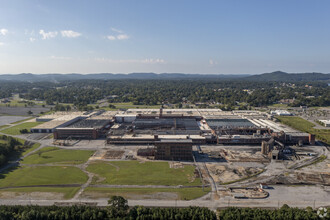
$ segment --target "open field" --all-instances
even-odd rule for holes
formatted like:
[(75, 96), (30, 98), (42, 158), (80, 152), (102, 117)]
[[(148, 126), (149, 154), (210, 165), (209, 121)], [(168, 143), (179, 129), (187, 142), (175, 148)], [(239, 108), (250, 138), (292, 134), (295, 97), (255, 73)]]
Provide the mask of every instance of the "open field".
[(195, 167), (190, 165), (185, 165), (184, 168), (177, 168), (179, 169), (170, 168), (168, 162), (149, 162), (141, 163), (138, 161), (115, 161), (111, 162), (99, 162), (91, 163), (87, 168), (88, 171), (96, 174), (103, 179), (99, 180), (95, 180), (92, 182), (99, 184), (128, 185), (201, 185), (199, 178), (195, 178)]
[(24, 166), (9, 171), (5, 174), (3, 174), (0, 180), (0, 187), (24, 186), (43, 185), (71, 184), (82, 184), (86, 182), (88, 178), (85, 173), (84, 173), (79, 169), (75, 167), (53, 166), (42, 166), (32, 167)]
[(4, 189), (0, 189), (0, 198), (4, 199), (8, 198), (27, 199), (70, 199), (76, 194), (79, 189), (79, 187), (26, 187), (22, 188), (16, 188)]
[(176, 200), (189, 200), (196, 199), (210, 192), (210, 187), (202, 189), (203, 188), (180, 188), (176, 189), (164, 188), (101, 188), (89, 187), (84, 190), (83, 196), (85, 197), (97, 199), (98, 198), (109, 198), (114, 195), (118, 196), (122, 196), (127, 199), (160, 199), (166, 200), (171, 199)]
[(4, 129), (10, 126), (11, 125), (1, 125), (0, 128), (0, 130)]
[(285, 116), (277, 116), (281, 123), (285, 124), (297, 130), (317, 135), (316, 136), (316, 138), (321, 140), (327, 143), (328, 144), (330, 144), (330, 130), (322, 129), (315, 129), (312, 127), (316, 126), (312, 123), (299, 117)]
[(20, 124), (3, 130), (0, 132), (10, 135), (21, 135), (20, 130), (24, 129), (28, 129), (29, 131), (29, 129), (45, 122), (27, 122)]
[(39, 101), (27, 100), (23, 100), (18, 97), (13, 97), (14, 99), (7, 103), (0, 103), (0, 106), (6, 106), (19, 107), (23, 107), (28, 106), (26, 107), (33, 106), (41, 106), (46, 104), (46, 102), (44, 101)]
[(40, 147), (40, 143), (36, 143), (34, 144), (29, 148), (25, 150), (22, 154), (22, 156), (23, 156), (36, 149), (39, 147)]
[(24, 119), (11, 123), (12, 124), (16, 124), (24, 122), (24, 121), (28, 121), (34, 118), (35, 117), (29, 117), (25, 119)]
[(70, 150), (62, 149), (55, 147), (45, 147), (33, 154), (25, 158), (22, 162), (24, 164), (42, 164), (53, 163), (80, 164), (86, 162), (90, 156), (94, 153), (94, 151), (80, 150)]

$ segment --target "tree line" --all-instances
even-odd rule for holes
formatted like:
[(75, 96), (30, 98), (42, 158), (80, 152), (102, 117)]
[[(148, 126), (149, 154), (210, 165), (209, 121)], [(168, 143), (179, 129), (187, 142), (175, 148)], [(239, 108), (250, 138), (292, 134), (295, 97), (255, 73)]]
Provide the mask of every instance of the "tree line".
[[(52, 206), (0, 206), (0, 220), (9, 220), (13, 219), (22, 220), (75, 220), (100, 220), (107, 219), (152, 220), (156, 219), (163, 220), (214, 220), (218, 219), (225, 220), (251, 219), (268, 220), (280, 220), (297, 219), (301, 220), (320, 219), (330, 219), (329, 214), (322, 212), (318, 212), (310, 207), (305, 209), (291, 208), (287, 205), (283, 205), (280, 209), (276, 209), (240, 208), (231, 207), (223, 209), (217, 211), (218, 215), (213, 211), (207, 208), (199, 207), (177, 208), (151, 208), (140, 206), (136, 206), (129, 208), (127, 204), (127, 200), (119, 196), (113, 196), (109, 201), (109, 206), (105, 208), (86, 206), (70, 206), (66, 207)], [(330, 212), (329, 207), (327, 212)]]
[(311, 207), (307, 207), (306, 209), (292, 208), (285, 204), (279, 209), (271, 210), (267, 209), (249, 208), (235, 208), (233, 207), (224, 209), (219, 211), (219, 217), (221, 220), (244, 219), (257, 219), (261, 220), (265, 219), (270, 220), (294, 220), (298, 219), (300, 220), (323, 219), (330, 219), (330, 208), (328, 208), (326, 212), (327, 214), (323, 217), (324, 211), (318, 213), (317, 211), (312, 209)]
[(2, 135), (0, 135), (0, 166), (1, 166), (7, 163), (8, 159), (16, 153), (19, 153), (22, 147), (22, 143), (21, 143), (16, 139), (10, 136)]
[(283, 99), (295, 99), (291, 106), (307, 105), (308, 106), (330, 106), (330, 88), (326, 82), (297, 82), (294, 84), (275, 82), (264, 82), (244, 81), (240, 79), (234, 80), (209, 79), (159, 80), (137, 80), (127, 79), (125, 80), (82, 80), (62, 82), (40, 82), (36, 83), (24, 82), (6, 83), (0, 82), (0, 97), (10, 97), (11, 94), (17, 93), (23, 98), (30, 100), (39, 100), (46, 101), (47, 104), (66, 103), (74, 104), (77, 107), (81, 108), (95, 103), (99, 100), (105, 99), (111, 103), (122, 102), (131, 102), (136, 105), (155, 105), (164, 103), (177, 104), (181, 104), (185, 102), (192, 103), (218, 103), (227, 106), (234, 106), (238, 103), (245, 103), (250, 106), (256, 107), (268, 105), (275, 103)]
[(206, 208), (197, 207), (181, 208), (149, 208), (141, 206), (136, 206), (129, 208), (127, 204), (127, 200), (119, 196), (113, 196), (109, 201), (109, 206), (105, 208), (86, 206), (71, 206), (67, 207), (51, 206), (0, 206), (0, 220), (9, 220), (13, 219), (18, 220), (73, 220), (88, 220), (123, 219), (136, 219), (145, 220), (149, 219), (178, 220), (180, 219), (185, 220), (211, 220), (216, 219), (216, 213)]

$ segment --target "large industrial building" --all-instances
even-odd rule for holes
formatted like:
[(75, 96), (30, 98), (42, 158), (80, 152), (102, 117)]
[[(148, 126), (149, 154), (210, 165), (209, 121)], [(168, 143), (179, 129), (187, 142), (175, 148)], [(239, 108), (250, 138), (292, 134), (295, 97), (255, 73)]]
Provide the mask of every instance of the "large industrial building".
[(192, 146), (204, 144), (248, 144), (261, 145), (263, 142), (263, 154), (269, 153), (272, 149), (268, 143), (274, 139), (276, 143), (287, 144), (303, 144), (314, 143), (316, 137), (307, 133), (299, 132), (289, 127), (274, 121), (272, 115), (267, 113), (256, 111), (222, 111), (218, 109), (129, 109), (125, 111), (111, 111), (58, 113), (58, 115), (50, 115), (39, 118), (36, 120), (46, 122), (31, 129), (32, 132), (53, 132), (55, 139), (67, 140), (68, 139), (91, 139), (105, 138), (107, 144), (129, 144), (154, 146), (154, 159), (179, 160), (192, 160)]
[(34, 133), (52, 133), (56, 130), (54, 129), (65, 127), (70, 125), (78, 121), (86, 118), (90, 116), (91, 115), (85, 112), (75, 112), (71, 113), (63, 112), (56, 112), (56, 113), (48, 115), (46, 115), (36, 118), (37, 123), (38, 122), (45, 122), (35, 127), (31, 128), (31, 132)]
[(175, 140), (191, 139), (193, 144), (215, 143), (220, 144), (260, 144), (264, 141), (268, 141), (272, 138), (278, 139), (284, 143), (295, 144), (299, 143), (306, 144), (312, 141), (308, 133), (299, 132), (293, 129), (272, 120), (272, 115), (257, 111), (222, 111), (218, 109), (130, 109), (115, 116), (115, 122), (117, 122), (110, 130), (107, 139), (108, 144), (153, 144), (160, 140), (177, 139)]

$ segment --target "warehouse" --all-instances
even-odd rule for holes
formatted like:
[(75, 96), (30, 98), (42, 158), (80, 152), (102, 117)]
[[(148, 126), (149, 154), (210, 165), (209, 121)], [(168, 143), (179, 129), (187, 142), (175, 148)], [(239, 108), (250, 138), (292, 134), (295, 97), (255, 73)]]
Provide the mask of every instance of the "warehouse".
[(108, 130), (111, 126), (113, 121), (111, 120), (87, 118), (89, 119), (84, 119), (72, 124), (69, 126), (55, 129), (54, 134), (54, 139), (65, 139), (69, 138), (76, 139), (97, 139), (101, 137), (105, 137), (106, 134)]
[(55, 131), (55, 129), (63, 127), (65, 127), (87, 117), (79, 114), (73, 114), (71, 115), (66, 115), (59, 117), (55, 118), (51, 117), (46, 117), (42, 119), (36, 119), (36, 121), (46, 121), (45, 123), (38, 125), (30, 129), (31, 132), (34, 133), (51, 133)]

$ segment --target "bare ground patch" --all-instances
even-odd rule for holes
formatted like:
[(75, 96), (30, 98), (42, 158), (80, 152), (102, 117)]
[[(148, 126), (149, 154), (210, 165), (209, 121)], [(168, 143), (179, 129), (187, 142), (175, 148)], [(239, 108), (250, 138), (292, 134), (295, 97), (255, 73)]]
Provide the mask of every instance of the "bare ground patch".
[(30, 199), (39, 200), (46, 199), (50, 200), (55, 199), (64, 199), (64, 193), (54, 192), (11, 192), (7, 191), (9, 192), (0, 192), (0, 198), (3, 199), (20, 199), (25, 200)]

